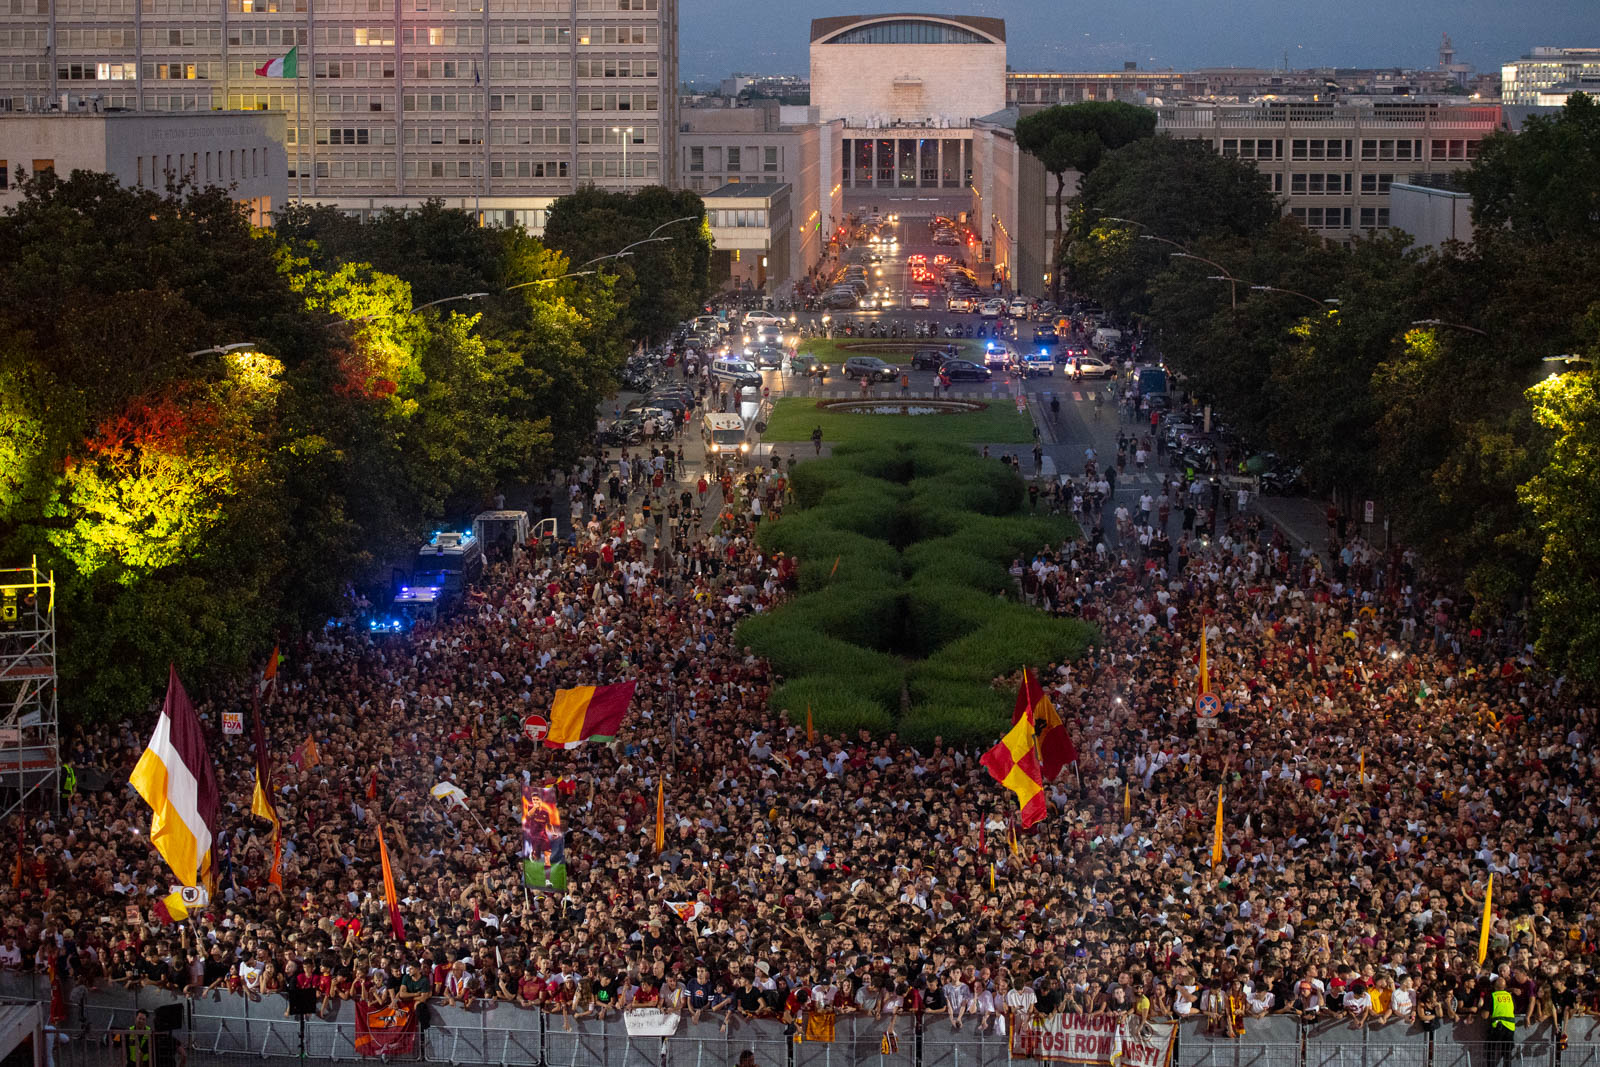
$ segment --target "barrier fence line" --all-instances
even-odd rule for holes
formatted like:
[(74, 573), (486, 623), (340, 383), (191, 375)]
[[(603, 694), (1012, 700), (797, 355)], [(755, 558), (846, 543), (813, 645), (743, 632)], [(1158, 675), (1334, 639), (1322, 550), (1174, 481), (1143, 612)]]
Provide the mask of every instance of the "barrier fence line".
[[(630, 1036), (621, 1017), (577, 1019), (489, 1000), (462, 1005), (429, 1004), (412, 1061), (474, 1065), (538, 1064), (542, 1067), (730, 1067), (745, 1049), (754, 1052), (758, 1067), (1004, 1067), (1027, 1059), (1012, 1055), (1006, 1034), (976, 1034), (977, 1019), (958, 1032), (943, 1017), (901, 1018), (894, 1026), (898, 1041), (885, 1045), (886, 1022), (855, 1015), (837, 1019), (831, 1040), (804, 1040), (770, 1019), (683, 1021), (670, 1038)], [(76, 988), (69, 998), (69, 1020), (57, 1027), (56, 1067), (123, 1065), (119, 1035), (127, 1035), (136, 1012), (178, 1007), (174, 1036), (185, 1046), (190, 1061), (208, 1065), (232, 1060), (357, 1062), (364, 1058), (356, 1049), (355, 1005), (341, 1002), (330, 1016), (285, 1017), (283, 997), (256, 998), (223, 992), (188, 999), (163, 989)], [(1291, 1015), (1245, 1020), (1245, 1034), (1235, 1038), (1209, 1033), (1203, 1020), (1184, 1020), (1177, 1026), (1168, 1067), (1502, 1067), (1482, 1021), (1446, 1023), (1431, 1032), (1399, 1023), (1357, 1028), (1340, 1018), (1306, 1024)], [(1566, 1048), (1550, 1024), (1520, 1025), (1505, 1067), (1600, 1067), (1600, 1018), (1581, 1016), (1565, 1022)], [(49, 1003), (49, 984), (41, 976), (0, 972), (0, 999)]]

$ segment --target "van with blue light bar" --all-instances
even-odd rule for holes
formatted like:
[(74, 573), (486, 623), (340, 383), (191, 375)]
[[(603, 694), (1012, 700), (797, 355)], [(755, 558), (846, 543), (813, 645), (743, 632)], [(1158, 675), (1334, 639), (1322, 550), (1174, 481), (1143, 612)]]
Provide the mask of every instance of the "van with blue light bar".
[(486, 564), (481, 540), (469, 532), (439, 531), (417, 551), (409, 581), (396, 596), (395, 605), (397, 609), (402, 607), (401, 595), (411, 594), (406, 603), (414, 607), (421, 602), (419, 590), (434, 590), (436, 595), (429, 601), (433, 615), (448, 613), (464, 597), (468, 588), (481, 577)]

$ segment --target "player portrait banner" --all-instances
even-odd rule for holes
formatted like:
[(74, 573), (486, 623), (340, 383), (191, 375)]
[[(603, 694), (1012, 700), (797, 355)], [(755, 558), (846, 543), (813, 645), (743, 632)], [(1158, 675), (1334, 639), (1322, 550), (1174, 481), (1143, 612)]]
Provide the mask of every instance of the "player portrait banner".
[(1131, 1014), (1126, 1025), (1114, 1014), (1064, 1013), (1036, 1017), (1032, 1022), (1013, 1026), (1010, 1040), (1012, 1056), (1051, 1062), (1126, 1067), (1169, 1067), (1177, 1025), (1170, 1023), (1141, 1023)]
[(557, 791), (553, 786), (537, 787), (530, 784), (524, 786), (522, 795), (523, 861), (524, 882), (530, 889), (544, 891), (564, 891), (568, 885), (564, 849), (564, 834), (557, 802)]

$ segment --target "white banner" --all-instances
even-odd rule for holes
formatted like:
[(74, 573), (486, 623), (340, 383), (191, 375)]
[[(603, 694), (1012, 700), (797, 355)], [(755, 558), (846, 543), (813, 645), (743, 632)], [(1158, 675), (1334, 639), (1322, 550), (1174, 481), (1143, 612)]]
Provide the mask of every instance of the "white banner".
[(1054, 1062), (1125, 1067), (1168, 1067), (1176, 1030), (1174, 1023), (1142, 1023), (1131, 1013), (1125, 1026), (1115, 1014), (1058, 1013), (1050, 1016), (1037, 1016), (1031, 1021), (1014, 1020), (1011, 1038), (1011, 1055)]
[(222, 712), (222, 723), (223, 733), (227, 735), (242, 735), (244, 726), (242, 712)]
[(626, 1031), (629, 1036), (652, 1036), (665, 1037), (672, 1036), (677, 1030), (681, 1017), (678, 1013), (667, 1013), (655, 1008), (638, 1008), (626, 1010), (623, 1014)]

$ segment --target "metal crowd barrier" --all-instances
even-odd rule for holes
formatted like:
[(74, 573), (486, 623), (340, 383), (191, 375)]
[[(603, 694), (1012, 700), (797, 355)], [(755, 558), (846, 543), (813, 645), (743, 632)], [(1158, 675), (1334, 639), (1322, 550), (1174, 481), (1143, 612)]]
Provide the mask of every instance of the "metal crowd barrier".
[[(977, 1034), (975, 1019), (956, 1032), (944, 1018), (899, 1019), (896, 1046), (884, 1047), (884, 1022), (849, 1016), (838, 1019), (831, 1040), (803, 1040), (773, 1020), (684, 1021), (668, 1039), (629, 1035), (621, 1018), (579, 1020), (483, 999), (465, 1007), (430, 1003), (415, 1060), (441, 1064), (486, 1065), (536, 1064), (542, 1067), (730, 1067), (744, 1050), (753, 1051), (758, 1067), (1001, 1067), (1013, 1061), (1005, 1035)], [(1566, 1022), (1567, 1048), (1563, 1049), (1551, 1024), (1519, 1025), (1508, 1065), (1493, 1063), (1484, 1021), (1447, 1024), (1430, 1033), (1412, 1025), (1396, 1023), (1358, 1028), (1341, 1019), (1305, 1025), (1288, 1015), (1246, 1020), (1244, 1035), (1234, 1038), (1208, 1033), (1202, 1020), (1180, 1022), (1169, 1067), (1600, 1067), (1600, 1018), (1582, 1016)], [(343, 1002), (332, 1016), (284, 1017), (285, 999), (274, 994), (258, 999), (226, 993), (187, 998), (163, 990), (104, 987), (70, 994), (68, 1020), (58, 1026), (55, 1067), (126, 1067), (114, 1035), (132, 1025), (136, 1011), (179, 1005), (183, 1024), (175, 1034), (190, 1067), (217, 1067), (248, 1059), (258, 1067), (308, 1060), (358, 1062), (354, 1005)], [(0, 972), (0, 999), (49, 1002), (49, 982), (40, 976)]]

